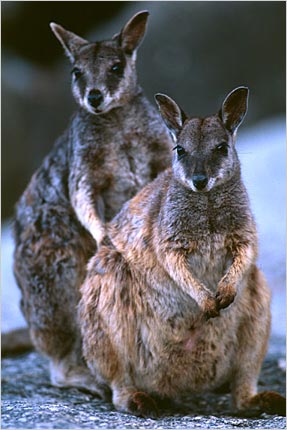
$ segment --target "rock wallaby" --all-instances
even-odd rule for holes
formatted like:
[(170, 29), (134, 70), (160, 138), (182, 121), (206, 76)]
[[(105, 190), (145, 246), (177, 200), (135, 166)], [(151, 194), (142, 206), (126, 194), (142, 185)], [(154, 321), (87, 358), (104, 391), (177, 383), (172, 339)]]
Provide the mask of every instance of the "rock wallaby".
[(83, 341), (83, 352), (89, 367), (99, 384), (108, 388), (116, 409), (141, 416), (157, 416), (158, 408), (157, 399), (168, 398), (178, 401), (186, 393), (201, 393), (230, 382), (234, 409), (239, 411), (252, 409), (274, 413), (285, 413), (285, 400), (279, 393), (268, 391), (257, 393), (257, 380), (267, 347), (270, 325), (270, 293), (263, 276), (256, 266), (257, 248), (257, 235), (247, 193), (241, 178), (239, 161), (235, 147), (236, 132), (247, 111), (248, 91), (247, 87), (239, 87), (227, 95), (218, 114), (202, 118), (188, 117), (172, 99), (165, 95), (157, 94), (156, 99), (163, 118), (176, 140), (172, 166), (125, 204), (121, 211), (109, 224), (108, 233), (99, 251), (88, 263), (87, 275), (82, 287), (79, 308)]
[(22, 293), (21, 308), (28, 323), (32, 340), (37, 349), (50, 358), (52, 383), (59, 386), (76, 386), (94, 390), (94, 384), (82, 359), (81, 347), (76, 308), (79, 298), (79, 289), (84, 277), (88, 259), (93, 255), (105, 234), (105, 223), (113, 218), (125, 202), (171, 163), (171, 136), (157, 110), (145, 97), (137, 81), (136, 68), (136, 52), (145, 34), (148, 12), (144, 11), (133, 16), (120, 32), (110, 40), (92, 43), (53, 23), (50, 27), (63, 46), (72, 64), (72, 91), (77, 102), (78, 109), (65, 133), (60, 138), (34, 175), (17, 205), (14, 228), (16, 246), (14, 270), (17, 281)]

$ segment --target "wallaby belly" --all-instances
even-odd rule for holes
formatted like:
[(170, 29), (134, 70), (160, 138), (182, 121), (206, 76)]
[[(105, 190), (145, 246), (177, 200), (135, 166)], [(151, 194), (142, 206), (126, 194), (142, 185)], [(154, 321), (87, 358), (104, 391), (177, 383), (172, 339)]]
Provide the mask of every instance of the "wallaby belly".
[[(215, 388), (228, 381), (234, 367), (237, 348), (236, 333), (238, 329), (238, 323), (234, 317), (233, 309), (223, 311), (220, 317), (194, 330), (187, 331), (178, 337), (164, 336), (160, 326), (156, 328), (156, 322), (152, 323), (149, 329), (158, 342), (153, 342), (151, 347), (148, 351), (143, 347), (135, 365), (136, 384), (142, 390), (164, 396), (172, 397), (194, 392), (198, 393)], [(149, 357), (148, 361), (145, 357)]]

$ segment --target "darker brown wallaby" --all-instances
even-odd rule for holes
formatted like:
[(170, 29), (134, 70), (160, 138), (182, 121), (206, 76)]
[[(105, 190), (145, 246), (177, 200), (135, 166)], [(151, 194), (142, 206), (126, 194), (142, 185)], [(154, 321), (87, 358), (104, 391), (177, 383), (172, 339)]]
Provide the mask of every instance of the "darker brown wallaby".
[(148, 102), (137, 82), (136, 67), (136, 52), (145, 34), (148, 12), (144, 11), (133, 16), (120, 32), (110, 40), (91, 43), (52, 22), (51, 28), (63, 46), (72, 64), (72, 90), (78, 105), (78, 109), (65, 133), (60, 138), (34, 175), (17, 205), (14, 228), (16, 242), (14, 272), (22, 294), (21, 307), (29, 326), (31, 337), (36, 348), (50, 358), (52, 383), (61, 386), (78, 386), (97, 392), (99, 386), (91, 380), (90, 373), (82, 359), (81, 344), (76, 308), (79, 298), (79, 288), (84, 278), (87, 260), (95, 253), (105, 234), (105, 223), (113, 218), (125, 202), (169, 165), (171, 158), (171, 141), (169, 132), (156, 109)]
[(247, 193), (241, 179), (240, 166), (235, 147), (236, 132), (247, 111), (248, 89), (240, 86), (227, 96), (219, 113), (205, 118), (188, 118), (173, 100), (159, 93), (156, 98), (163, 118), (173, 134), (176, 142), (172, 168), (167, 170), (130, 200), (109, 224), (107, 237), (96, 255), (90, 260), (79, 306), (84, 354), (90, 369), (96, 379), (112, 391), (112, 403), (119, 410), (142, 416), (153, 416), (158, 414), (157, 398), (170, 398), (177, 401), (186, 393), (200, 393), (217, 388), (227, 382), (231, 384), (234, 409), (241, 411), (253, 409), (278, 414), (285, 414), (285, 400), (279, 393), (267, 391), (257, 394), (257, 380), (266, 350), (270, 327), (270, 292), (262, 274), (256, 265), (257, 251), (257, 235)]

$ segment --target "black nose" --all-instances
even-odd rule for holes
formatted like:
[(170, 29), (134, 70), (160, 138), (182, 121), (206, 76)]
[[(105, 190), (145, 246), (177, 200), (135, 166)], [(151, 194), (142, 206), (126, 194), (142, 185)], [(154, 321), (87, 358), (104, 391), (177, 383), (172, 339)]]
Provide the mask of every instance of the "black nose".
[(88, 97), (88, 101), (91, 106), (95, 108), (99, 106), (103, 100), (103, 96), (101, 92), (102, 91), (96, 90), (91, 90), (89, 93)]
[(208, 180), (207, 176), (203, 175), (194, 175), (192, 178), (193, 183), (195, 187), (199, 190), (200, 190), (204, 189), (207, 184)]

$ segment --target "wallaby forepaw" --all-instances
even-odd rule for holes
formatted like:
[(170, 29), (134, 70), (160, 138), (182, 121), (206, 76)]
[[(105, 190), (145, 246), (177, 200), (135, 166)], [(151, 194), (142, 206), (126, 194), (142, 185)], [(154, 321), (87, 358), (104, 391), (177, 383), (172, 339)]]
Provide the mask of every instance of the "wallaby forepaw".
[(132, 414), (140, 417), (147, 418), (157, 418), (159, 415), (159, 411), (156, 403), (154, 399), (145, 393), (143, 392), (134, 392), (128, 403), (128, 411)]
[(228, 284), (222, 284), (218, 286), (217, 292), (215, 297), (216, 297), (217, 308), (218, 310), (227, 308), (234, 300), (236, 295), (236, 290), (232, 285)]
[(204, 310), (204, 317), (206, 320), (219, 316), (219, 310), (217, 306), (217, 301), (213, 298), (208, 298), (205, 303)]

